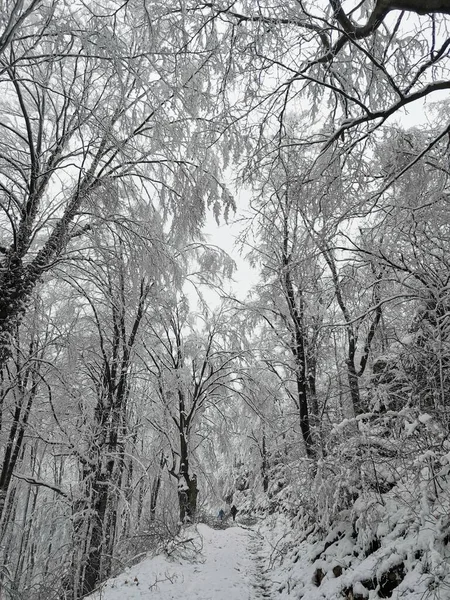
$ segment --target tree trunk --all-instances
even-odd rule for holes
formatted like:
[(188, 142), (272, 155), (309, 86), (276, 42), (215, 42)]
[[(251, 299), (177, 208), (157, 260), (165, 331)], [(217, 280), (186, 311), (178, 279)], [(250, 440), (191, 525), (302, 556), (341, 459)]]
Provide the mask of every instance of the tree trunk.
[(266, 436), (265, 431), (263, 428), (262, 441), (262, 447), (261, 452), (262, 458), (261, 469), (261, 473), (263, 485), (263, 492), (267, 493), (269, 486), (269, 472), (268, 474), (269, 468), (268, 457), (266, 443)]
[(101, 563), (105, 545), (104, 532), (104, 528), (108, 503), (108, 483), (106, 477), (101, 473), (96, 473), (94, 482), (92, 486), (91, 517), (91, 532), (85, 559), (85, 565), (81, 588), (83, 595), (87, 595), (93, 591), (100, 580), (101, 570)]
[(358, 374), (357, 374), (355, 366), (356, 342), (353, 332), (349, 328), (348, 333), (348, 355), (346, 360), (347, 372), (347, 376), (349, 387), (350, 395), (355, 414), (356, 415), (361, 414), (363, 410), (361, 403)]
[(155, 478), (152, 483), (150, 497), (150, 521), (154, 522), (156, 515), (157, 502), (161, 485), (162, 473), (166, 460), (163, 451), (161, 455), (158, 472)]
[(180, 517), (180, 522), (184, 523), (188, 521), (193, 522), (196, 513), (198, 492), (196, 475), (190, 475), (189, 470), (189, 452), (188, 447), (189, 425), (186, 418), (186, 409), (183, 391), (179, 391), (179, 421), (178, 425), (180, 440), (180, 465), (178, 477), (178, 493)]
[(2, 291), (0, 298), (0, 370), (3, 370), (8, 360), (12, 354), (12, 338), (24, 313), (37, 279), (34, 282), (27, 274), (20, 257), (17, 252), (10, 250), (5, 259), (1, 261), (2, 273), (0, 280), (0, 287)]
[(283, 259), (282, 283), (287, 304), (292, 325), (292, 339), (291, 350), (295, 360), (296, 382), (301, 432), (305, 447), (307, 458), (314, 459), (315, 455), (314, 443), (311, 431), (308, 404), (308, 386), (307, 363), (304, 324), (304, 311), (302, 293), (301, 289), (299, 295), (299, 305), (297, 305), (296, 296), (291, 275), (291, 257), (289, 249), (289, 240), (288, 215), (284, 214), (284, 219), (282, 260)]
[(317, 397), (316, 385), (317, 359), (314, 353), (314, 351), (310, 351), (307, 355), (308, 381), (309, 396), (311, 411), (311, 415), (313, 424), (317, 427), (321, 424), (319, 422), (320, 420), (319, 409)]
[(294, 291), (289, 271), (286, 270), (284, 277), (288, 305), (293, 325), (293, 338), (291, 348), (295, 360), (296, 374), (296, 383), (300, 422), (300, 427), (305, 446), (306, 453), (307, 457), (313, 459), (315, 455), (314, 443), (311, 430), (308, 405), (308, 385), (305, 347), (302, 306), (298, 309), (295, 299)]

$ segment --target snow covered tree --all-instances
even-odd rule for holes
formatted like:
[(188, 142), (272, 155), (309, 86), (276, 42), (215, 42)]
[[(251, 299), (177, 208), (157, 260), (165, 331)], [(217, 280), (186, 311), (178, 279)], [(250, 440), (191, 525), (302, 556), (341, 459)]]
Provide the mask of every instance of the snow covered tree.
[[(320, 2), (288, 0), (282, 3), (260, 2), (256, 5), (250, 0), (231, 6), (220, 0), (215, 0), (199, 5), (218, 21), (217, 29), (227, 29), (229, 42), (229, 72), (245, 82), (245, 102), (238, 108), (243, 119), (254, 111), (254, 116), (248, 120), (249, 131), (255, 134), (255, 118), (264, 133), (278, 131), (280, 144), (285, 131), (285, 124), (292, 111), (301, 111), (303, 118), (299, 135), (304, 143), (322, 146), (333, 144), (342, 154), (354, 155), (355, 162), (361, 159), (368, 141), (387, 120), (418, 101), (431, 99), (450, 87), (447, 71), (448, 51), (448, 17), (450, 6), (446, 1), (427, 2), (386, 0), (358, 2), (334, 0)], [(260, 138), (256, 148), (261, 151), (259, 158), (270, 160), (265, 139)], [(433, 139), (445, 137), (447, 129), (445, 124)], [(325, 120), (329, 125), (327, 132), (321, 127)], [(419, 151), (428, 152), (425, 144)]]
[(149, 372), (153, 375), (159, 398), (168, 422), (164, 423), (155, 420), (154, 427), (160, 430), (173, 430), (173, 434), (166, 433), (168, 445), (168, 470), (177, 482), (180, 522), (191, 521), (195, 518), (199, 488), (198, 474), (194, 473), (192, 463), (200, 461), (197, 448), (201, 445), (202, 420), (207, 412), (214, 412), (233, 392), (233, 383), (238, 377), (236, 373), (236, 360), (242, 350), (232, 338), (233, 334), (229, 327), (230, 317), (225, 309), (221, 309), (202, 324), (203, 320), (201, 316), (190, 315), (186, 298), (180, 298), (172, 305), (159, 311), (157, 323), (149, 322), (148, 327), (152, 337), (145, 343)]
[[(286, 361), (286, 369), (283, 374), (276, 365), (284, 360), (279, 354), (264, 357), (276, 377), (295, 381), (295, 390), (288, 384), (288, 393), (298, 411), (301, 433), (307, 456), (312, 459), (315, 454), (311, 421), (318, 418), (317, 398), (315, 392), (315, 375), (317, 350), (315, 343), (317, 325), (321, 318), (310, 310), (317, 299), (314, 293), (314, 271), (321, 268), (314, 257), (315, 249), (299, 222), (300, 214), (297, 207), (298, 196), (290, 191), (290, 182), (273, 182), (274, 188), (264, 194), (255, 209), (256, 216), (256, 242), (252, 253), (256, 262), (261, 264), (263, 283), (254, 291), (259, 295), (249, 306), (272, 331), (276, 345), (286, 349), (290, 356)], [(315, 324), (315, 316), (319, 319)]]
[[(81, 484), (84, 488), (80, 500), (74, 508), (74, 526), (75, 538), (81, 542), (82, 551), (75, 555), (81, 567), (79, 590), (84, 594), (91, 592), (99, 580), (109, 575), (115, 542), (120, 491), (124, 485), (126, 440), (129, 435), (127, 419), (127, 405), (131, 387), (133, 355), (147, 307), (151, 284), (143, 275), (139, 281), (130, 282), (128, 275), (130, 268), (120, 248), (120, 240), (110, 240), (109, 254), (115, 249), (115, 264), (110, 260), (104, 263), (97, 258), (96, 280), (95, 289), (82, 290), (79, 278), (76, 284), (78, 292), (84, 296), (98, 339), (95, 354), (84, 359), (91, 390), (95, 390), (95, 405), (90, 417), (91, 426), (85, 434), (87, 438), (84, 453), (77, 456), (82, 463)], [(90, 515), (89, 525), (86, 532), (86, 514)], [(104, 313), (103, 304), (110, 312), (110, 316)], [(130, 297), (135, 299), (135, 306), (131, 306)]]
[[(152, 196), (191, 233), (202, 223), (206, 204), (215, 203), (215, 210), (219, 212), (221, 196), (229, 205), (230, 196), (217, 179), (217, 161), (208, 149), (216, 130), (197, 128), (203, 118), (211, 118), (213, 104), (205, 104), (213, 91), (201, 72), (211, 66), (194, 47), (187, 52), (185, 30), (177, 28), (179, 13), (155, 0), (151, 8), (139, 2), (121, 4), (113, 1), (100, 8), (87, 2), (73, 10), (61, 3), (6, 3), (10, 11), (3, 36), (0, 91), (2, 112), (0, 158), (1, 221), (2, 233), (0, 272), (2, 293), (0, 299), (0, 366), (4, 365), (11, 352), (10, 337), (25, 311), (33, 290), (45, 274), (71, 247), (72, 242), (92, 227), (114, 217), (118, 208), (128, 202), (132, 190), (139, 196)], [(108, 199), (101, 214), (95, 209), (99, 195)]]
[(377, 371), (379, 376), (382, 368), (385, 378), (392, 379), (393, 404), (398, 406), (398, 385), (403, 391), (402, 400), (417, 403), (423, 409), (446, 413), (448, 377), (446, 358), (448, 339), (448, 300), (447, 285), (450, 269), (446, 258), (448, 242), (447, 235), (448, 176), (446, 165), (446, 143), (437, 143), (426, 157), (418, 157), (417, 150), (421, 145), (433, 139), (435, 133), (417, 129), (405, 130), (393, 128), (388, 139), (382, 142), (378, 151), (380, 177), (389, 178), (394, 171), (414, 159), (416, 163), (379, 198), (376, 214), (372, 215), (360, 238), (348, 245), (359, 257), (359, 261), (373, 261), (382, 268), (391, 299), (386, 298), (385, 305), (390, 324), (390, 331), (385, 343), (385, 359), (381, 351)]

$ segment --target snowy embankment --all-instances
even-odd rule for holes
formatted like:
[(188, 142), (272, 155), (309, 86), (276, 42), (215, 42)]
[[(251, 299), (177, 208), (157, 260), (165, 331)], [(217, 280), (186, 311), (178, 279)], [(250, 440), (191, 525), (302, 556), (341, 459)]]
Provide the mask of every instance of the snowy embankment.
[(281, 600), (294, 598), (298, 600), (373, 600), (381, 598), (396, 600), (448, 600), (450, 596), (450, 510), (448, 489), (442, 491), (442, 496), (430, 498), (427, 490), (418, 488), (406, 490), (398, 486), (384, 495), (367, 496), (358, 499), (351, 510), (341, 512), (341, 519), (333, 522), (326, 533), (312, 527), (308, 536), (295, 522), (280, 515), (274, 515), (263, 522), (260, 528), (260, 535), (266, 538), (267, 543), (261, 544), (262, 560), (272, 582), (269, 597)]
[(258, 580), (257, 564), (253, 555), (255, 545), (253, 532), (237, 526), (221, 530), (215, 530), (202, 523), (184, 530), (182, 537), (171, 544), (165, 554), (147, 558), (115, 578), (108, 580), (99, 591), (91, 595), (88, 600), (139, 600), (151, 598), (155, 600), (254, 600), (265, 596)]

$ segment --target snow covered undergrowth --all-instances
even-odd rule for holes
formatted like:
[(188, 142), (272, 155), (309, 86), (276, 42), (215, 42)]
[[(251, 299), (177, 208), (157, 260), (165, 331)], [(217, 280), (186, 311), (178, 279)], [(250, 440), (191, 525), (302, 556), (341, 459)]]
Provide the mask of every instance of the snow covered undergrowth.
[[(216, 531), (202, 524), (183, 530), (183, 537), (172, 543), (165, 555), (147, 559), (105, 585), (91, 600), (136, 600), (149, 597), (159, 600), (253, 600), (267, 598), (274, 600), (357, 600), (385, 598), (396, 600), (450, 600), (450, 446), (445, 431), (433, 430), (429, 419), (419, 419), (407, 428), (399, 418), (394, 421), (384, 414), (354, 430), (351, 435), (343, 436), (328, 454), (312, 468), (302, 459), (287, 465), (276, 465), (268, 494), (255, 493), (256, 486), (248, 485), (233, 497), (239, 508), (240, 526)], [(262, 519), (253, 524), (258, 511)]]
[(252, 553), (253, 532), (236, 526), (221, 530), (215, 530), (202, 523), (183, 530), (182, 536), (169, 545), (165, 554), (147, 558), (115, 578), (108, 580), (99, 591), (89, 596), (89, 600), (138, 600), (150, 598), (154, 600), (253, 600), (262, 597), (261, 590), (258, 586), (257, 566)]
[[(272, 469), (271, 483), (265, 501), (255, 507), (263, 513), (271, 512), (255, 529), (266, 542), (261, 547), (263, 566), (271, 581), (270, 594), (271, 599), (320, 600), (356, 600), (386, 598), (397, 600), (450, 600), (450, 444), (446, 430), (438, 420), (405, 408), (399, 412), (391, 411), (360, 415), (353, 421), (334, 428), (327, 437), (327, 451), (315, 465), (301, 458), (286, 465), (279, 461)], [(248, 493), (249, 502), (254, 495)]]
[(450, 596), (450, 489), (441, 487), (439, 495), (431, 497), (429, 486), (410, 487), (412, 480), (409, 486), (399, 484), (384, 494), (366, 493), (358, 498), (351, 509), (342, 511), (326, 532), (315, 526), (304, 532), (299, 515), (290, 520), (286, 515), (274, 514), (261, 520), (251, 528), (237, 526), (218, 530), (200, 524), (185, 529), (180, 537), (171, 543), (164, 554), (147, 558), (115, 578), (107, 581), (98, 592), (90, 596), (88, 600), (139, 600), (150, 597), (154, 600), (301, 600), (356, 600), (386, 598), (397, 600), (448, 600)]
[(414, 488), (398, 485), (385, 494), (365, 494), (357, 499), (352, 509), (342, 511), (338, 520), (334, 520), (326, 533), (316, 528), (308, 535), (302, 532), (295, 517), (291, 521), (279, 515), (267, 519), (259, 529), (260, 535), (269, 541), (264, 559), (272, 581), (271, 597), (279, 599), (332, 600), (354, 600), (388, 598), (395, 600), (423, 600), (430, 598), (443, 600), (450, 598), (450, 489), (443, 487), (437, 497), (432, 497), (428, 486)]

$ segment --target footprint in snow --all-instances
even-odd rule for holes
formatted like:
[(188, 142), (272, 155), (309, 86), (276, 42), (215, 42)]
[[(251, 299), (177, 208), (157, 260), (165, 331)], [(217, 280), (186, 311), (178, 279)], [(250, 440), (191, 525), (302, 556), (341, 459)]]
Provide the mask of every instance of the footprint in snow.
[(270, 600), (271, 596), (270, 587), (270, 583), (266, 576), (267, 571), (265, 569), (263, 565), (263, 558), (259, 553), (261, 544), (261, 540), (257, 539), (257, 535), (253, 534), (248, 548), (250, 553), (253, 557), (255, 564), (255, 570), (254, 577), (256, 582), (252, 584), (256, 593), (255, 600)]

